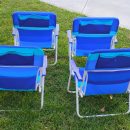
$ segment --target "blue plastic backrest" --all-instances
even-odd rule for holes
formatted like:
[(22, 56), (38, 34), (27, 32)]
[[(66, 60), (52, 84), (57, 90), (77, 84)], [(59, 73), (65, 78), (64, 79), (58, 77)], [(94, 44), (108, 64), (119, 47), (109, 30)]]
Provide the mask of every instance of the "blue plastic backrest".
[(46, 27), (46, 28), (51, 26), (53, 27), (56, 27), (56, 15), (54, 13), (48, 12), (39, 12), (27, 11), (21, 12), (23, 11), (17, 11), (19, 12), (14, 12), (12, 15), (14, 27), (43, 27), (41, 28)]
[(129, 68), (130, 66), (130, 49), (116, 49), (112, 50), (106, 50), (96, 51), (92, 53), (88, 56), (88, 60), (86, 64), (86, 69), (89, 70), (105, 69), (118, 69), (122, 68), (120, 69)]
[(75, 19), (74, 18), (73, 25), (73, 34), (78, 34), (76, 33), (83, 34), (109, 34), (110, 32), (114, 32), (116, 33), (118, 29), (119, 24), (119, 20), (116, 18), (102, 18), (98, 17), (100, 18), (94, 17), (96, 18), (84, 17), (80, 17)]
[(33, 66), (37, 66), (39, 67), (43, 66), (43, 56), (44, 54), (42, 50), (37, 48), (28, 48), (20, 47), (4, 46), (0, 46), (0, 66), (31, 66), (29, 65)]

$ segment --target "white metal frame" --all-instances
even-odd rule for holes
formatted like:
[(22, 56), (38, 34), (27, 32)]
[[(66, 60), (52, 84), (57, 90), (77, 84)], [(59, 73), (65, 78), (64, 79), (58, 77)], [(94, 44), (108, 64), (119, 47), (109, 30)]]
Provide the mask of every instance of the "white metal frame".
[(47, 56), (44, 56), (44, 61), (43, 66), (40, 71), (40, 74), (42, 78), (40, 85), (41, 91), (41, 110), (43, 108), (44, 102), (44, 86), (45, 82), (44, 84), (45, 80), (46, 73), (47, 63)]
[(117, 42), (117, 37), (115, 36), (114, 35), (111, 41), (111, 49), (115, 49), (115, 44), (117, 44), (118, 40)]
[(56, 29), (54, 31), (54, 45), (53, 49), (43, 49), (46, 50), (51, 50), (49, 51), (54, 50), (55, 51), (54, 62), (53, 64), (48, 64), (51, 65), (56, 65), (56, 64), (58, 60), (58, 41), (59, 33), (60, 27), (59, 29), (59, 24), (56, 24)]
[(76, 91), (71, 91), (70, 88), (71, 79), (72, 75), (71, 70), (70, 72), (68, 82), (67, 88), (67, 92), (70, 93), (76, 93)]
[(69, 52), (68, 51), (69, 55), (69, 70), (70, 72), (68, 81), (67, 92), (72, 93), (76, 93), (76, 91), (71, 91), (70, 88), (71, 78), (73, 74), (72, 75), (71, 65), (72, 64), (70, 64), (73, 56), (72, 52), (73, 54), (72, 50), (72, 46), (74, 39), (73, 40), (71, 30), (68, 30), (67, 33), (68, 40)]
[(42, 82), (40, 88), (41, 86), (41, 110), (43, 108), (44, 102), (44, 86), (45, 76), (43, 76), (41, 82)]
[[(53, 42), (53, 48), (51, 49), (44, 49), (42, 50), (55, 51), (54, 62), (53, 64), (48, 64), (51, 65), (56, 65), (56, 64), (58, 60), (58, 41), (59, 33), (60, 27), (59, 29), (59, 24), (56, 24), (56, 28), (54, 30), (52, 35), (53, 39), (54, 44)], [(13, 27), (13, 29), (12, 33), (14, 37), (14, 46), (19, 46), (20, 45), (19, 42), (19, 34), (17, 29)]]
[(128, 107), (128, 111), (125, 113), (109, 114), (105, 114), (93, 115), (88, 115), (84, 116), (86, 115), (81, 115), (80, 112), (80, 108), (79, 97), (81, 97), (80, 92), (77, 85), (78, 85), (77, 81), (78, 82), (76, 79), (76, 112), (78, 116), (78, 117), (83, 118), (87, 118), (100, 117), (113, 116), (119, 115), (124, 114), (122, 115), (129, 114), (130, 112), (130, 91), (129, 94), (129, 98), (128, 105), (129, 103)]

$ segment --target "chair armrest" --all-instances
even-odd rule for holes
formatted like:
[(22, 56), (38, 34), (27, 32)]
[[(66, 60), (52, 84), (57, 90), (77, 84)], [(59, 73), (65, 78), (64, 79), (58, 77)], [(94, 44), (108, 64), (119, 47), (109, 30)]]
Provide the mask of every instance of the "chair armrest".
[(42, 76), (45, 76), (46, 74), (47, 62), (47, 56), (45, 55), (43, 59), (43, 65), (42, 72)]
[(82, 81), (83, 79), (79, 72), (79, 69), (76, 65), (74, 61), (75, 60), (71, 60), (71, 67), (75, 74), (78, 79), (78, 80)]
[(67, 35), (69, 42), (69, 43), (73, 43), (72, 35), (71, 30), (67, 30)]
[(12, 34), (14, 37), (17, 33), (17, 29), (13, 27), (12, 30)]
[(43, 61), (43, 67), (47, 68), (47, 63), (48, 65), (47, 60), (47, 56), (45, 54)]
[(114, 36), (114, 43), (117, 44), (118, 43), (117, 36)]
[(56, 36), (60, 35), (59, 34), (59, 29), (60, 31), (59, 24), (56, 24)]

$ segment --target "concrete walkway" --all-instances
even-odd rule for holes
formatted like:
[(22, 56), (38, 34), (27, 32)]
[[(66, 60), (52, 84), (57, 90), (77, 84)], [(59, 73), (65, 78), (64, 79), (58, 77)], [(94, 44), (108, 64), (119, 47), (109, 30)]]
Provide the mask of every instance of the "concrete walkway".
[(88, 16), (103, 16), (108, 17), (106, 16), (114, 17), (118, 17), (120, 21), (120, 26), (123, 27), (130, 29), (130, 0), (88, 0), (87, 6), (83, 11), (83, 8), (87, 0), (39, 0), (56, 6), (57, 6), (68, 10), (80, 13), (82, 13)]

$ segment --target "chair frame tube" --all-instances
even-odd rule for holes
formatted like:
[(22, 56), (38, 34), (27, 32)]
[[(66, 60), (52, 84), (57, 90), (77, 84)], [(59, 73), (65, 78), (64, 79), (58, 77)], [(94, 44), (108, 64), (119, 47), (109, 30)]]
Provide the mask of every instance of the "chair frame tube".
[(82, 115), (80, 114), (80, 110), (79, 97), (80, 97), (79, 92), (77, 84), (78, 85), (77, 81), (78, 82), (76, 78), (76, 112), (78, 116), (78, 117), (83, 118), (90, 118), (97, 117), (101, 117), (114, 116), (119, 115), (123, 114), (121, 115), (129, 114), (130, 112), (130, 92), (129, 94), (129, 98), (128, 105), (129, 103), (128, 107), (128, 111), (124, 113), (110, 114), (106, 114), (92, 115), (88, 115), (84, 116), (86, 115)]
[(72, 54), (72, 47), (73, 41), (72, 37), (71, 30), (68, 30), (67, 33), (68, 41), (69, 53), (68, 51), (69, 59), (69, 72), (70, 70), (69, 76), (67, 88), (67, 92), (70, 93), (76, 93), (76, 91), (74, 91), (70, 90), (70, 86), (72, 74), (71, 66)]

